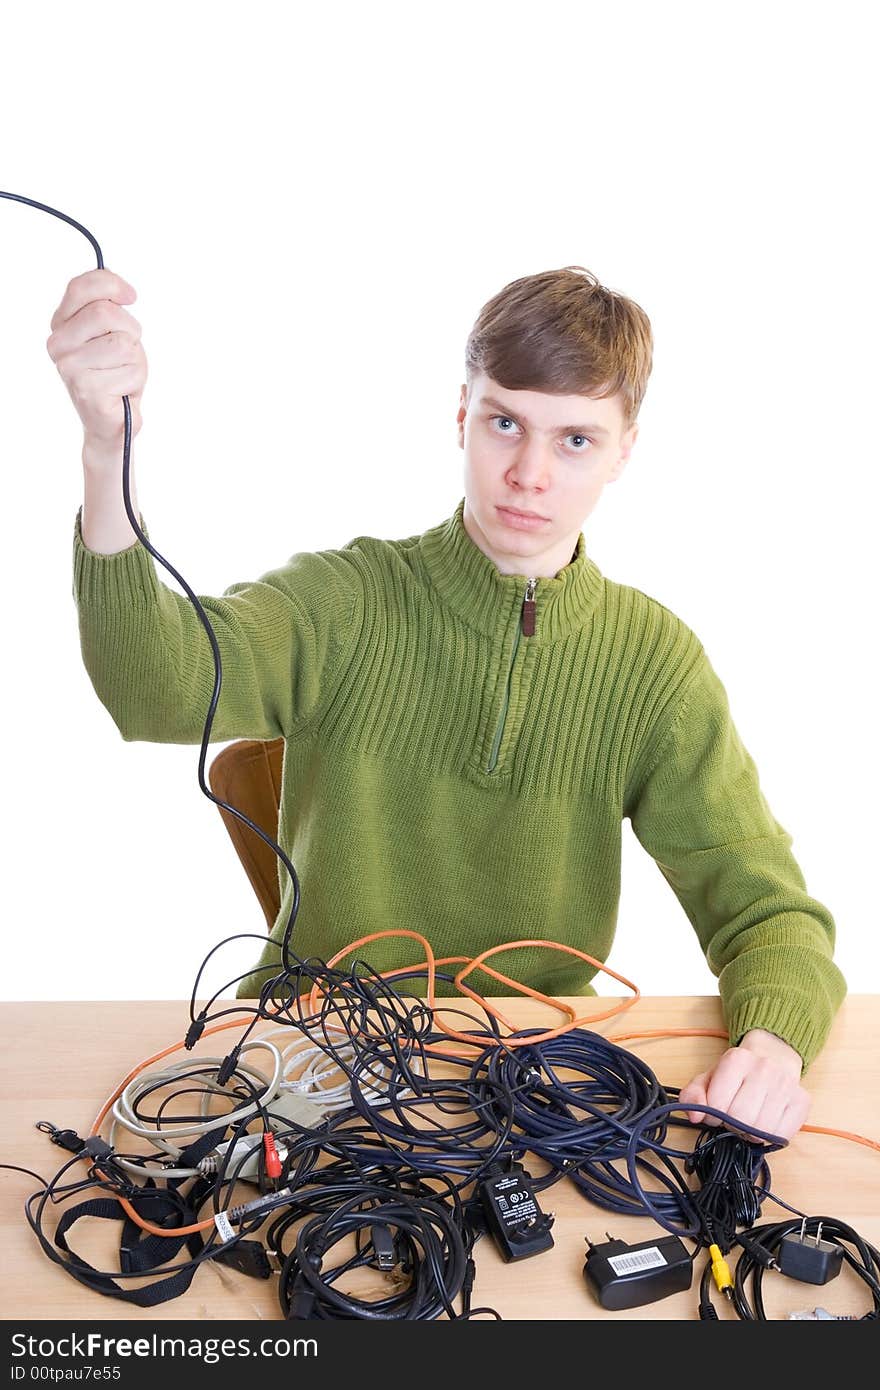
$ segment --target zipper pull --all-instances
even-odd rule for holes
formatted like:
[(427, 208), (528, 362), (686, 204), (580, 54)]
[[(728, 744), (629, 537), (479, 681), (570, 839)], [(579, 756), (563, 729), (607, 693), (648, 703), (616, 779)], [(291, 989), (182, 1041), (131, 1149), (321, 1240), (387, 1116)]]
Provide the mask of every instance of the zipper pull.
[(534, 595), (536, 587), (536, 579), (530, 578), (527, 584), (522, 607), (521, 620), (522, 635), (531, 636), (535, 635), (536, 611), (536, 605), (534, 599)]

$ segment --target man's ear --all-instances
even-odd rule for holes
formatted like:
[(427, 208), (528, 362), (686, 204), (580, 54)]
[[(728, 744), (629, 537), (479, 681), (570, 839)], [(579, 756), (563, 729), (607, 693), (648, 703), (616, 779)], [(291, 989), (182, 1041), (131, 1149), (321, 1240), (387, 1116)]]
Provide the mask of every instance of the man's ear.
[(460, 403), (456, 418), (458, 443), (460, 448), (464, 448), (464, 423), (467, 406), (467, 383), (461, 385), (460, 398)]
[(635, 443), (639, 430), (638, 424), (634, 424), (622, 436), (620, 456), (609, 473), (607, 481), (614, 481), (619, 477), (628, 462), (631, 451)]

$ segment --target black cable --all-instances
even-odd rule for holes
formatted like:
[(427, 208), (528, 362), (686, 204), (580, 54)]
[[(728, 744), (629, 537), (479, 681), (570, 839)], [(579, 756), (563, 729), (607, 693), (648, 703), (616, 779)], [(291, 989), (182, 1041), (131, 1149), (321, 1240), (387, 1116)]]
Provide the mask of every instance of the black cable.
[[(205, 767), (212, 726), (222, 683), (221, 657), (216, 636), (206, 613), (197, 596), (182, 576), (152, 545), (141, 529), (132, 507), (130, 492), (131, 412), (129, 398), (126, 394), (122, 399), (124, 410), (123, 482), (123, 500), (129, 523), (141, 544), (179, 583), (193, 605), (209, 639), (215, 665), (215, 679), (201, 743), (198, 770), (199, 786), (204, 795), (216, 805), (228, 811), (257, 834), (278, 856), (287, 870), (293, 886), (293, 896), (291, 910), (281, 943), (282, 959), (287, 969), (291, 963), (289, 945), (300, 902), (300, 885), (294, 866), (279, 844), (245, 814), (213, 794), (205, 779)], [(0, 197), (21, 202), (60, 218), (80, 231), (88, 240), (95, 251), (98, 269), (104, 269), (103, 255), (97, 240), (83, 225), (60, 211), (38, 201), (12, 193), (0, 191)]]
[[(671, 1216), (668, 1206), (654, 1192), (649, 1193), (640, 1183), (636, 1169), (644, 1161), (640, 1153), (644, 1147), (660, 1152), (659, 1146), (647, 1131), (668, 1116), (682, 1109), (676, 1101), (656, 1108), (634, 1123), (626, 1151), (628, 1175), (643, 1210), (667, 1230), (677, 1234), (687, 1234), (703, 1240), (703, 1219), (693, 1193), (687, 1192), (682, 1181), (683, 1195), (681, 1209), (682, 1216), (690, 1216), (690, 1222), (686, 1230)], [(757, 1128), (748, 1127), (718, 1108), (703, 1104), (700, 1111), (715, 1117), (737, 1134), (748, 1133), (764, 1147), (764, 1155), (785, 1147), (788, 1141)], [(677, 1158), (686, 1164), (692, 1156), (684, 1151), (667, 1148), (662, 1153), (663, 1159)], [(769, 1196), (769, 1171), (763, 1158), (756, 1162), (756, 1171), (762, 1172), (767, 1185), (758, 1196)], [(690, 1127), (687, 1121), (678, 1120), (679, 1124)]]
[[(287, 1316), (297, 1318), (380, 1320), (384, 1319), (433, 1320), (443, 1312), (453, 1319), (458, 1316), (452, 1302), (464, 1284), (467, 1256), (461, 1227), (452, 1210), (439, 1200), (423, 1197), (390, 1199), (387, 1191), (377, 1187), (358, 1193), (327, 1216), (316, 1215), (298, 1230), (295, 1249), (284, 1263), (278, 1293)], [(382, 1226), (398, 1232), (396, 1246), (407, 1268), (408, 1283), (387, 1297), (370, 1300), (343, 1293), (332, 1287), (341, 1274), (352, 1267), (350, 1260), (328, 1270), (323, 1267), (326, 1254), (340, 1241), (367, 1227)]]
[(712, 1268), (711, 1261), (707, 1259), (702, 1274), (699, 1289), (699, 1302), (698, 1311), (700, 1320), (720, 1320), (711, 1295), (712, 1279)]
[(749, 1142), (742, 1136), (723, 1128), (714, 1129), (707, 1126), (700, 1131), (691, 1156), (685, 1160), (685, 1171), (695, 1173), (702, 1185), (692, 1198), (702, 1223), (704, 1245), (716, 1244), (725, 1256), (734, 1244), (738, 1227), (751, 1228), (760, 1216), (761, 1203), (769, 1193), (769, 1186), (760, 1188), (756, 1185), (760, 1176), (770, 1183), (764, 1147)]
[(37, 1179), (40, 1183), (42, 1188), (47, 1188), (47, 1181), (38, 1174), (27, 1168), (17, 1165), (13, 1165), (4, 1163), (0, 1163), (0, 1168), (24, 1173)]
[[(487, 1050), (478, 1061), (514, 1095), (521, 1080), (531, 1078), (531, 1088), (512, 1105), (519, 1144), (552, 1165), (549, 1175), (532, 1183), (536, 1192), (566, 1174), (590, 1202), (622, 1214), (645, 1215), (644, 1188), (632, 1171), (628, 1177), (614, 1165), (629, 1152), (634, 1126), (641, 1126), (634, 1162), (664, 1190), (651, 1192), (653, 1203), (663, 1211), (671, 1229), (682, 1235), (694, 1235), (700, 1226), (686, 1185), (673, 1160), (687, 1155), (663, 1149), (666, 1127), (658, 1108), (669, 1096), (646, 1063), (599, 1034), (579, 1028), (559, 1037), (502, 1054), (496, 1049)], [(648, 1146), (658, 1154), (659, 1167), (640, 1153)]]
[[(25, 1215), (42, 1249), (50, 1260), (79, 1282), (93, 1289), (95, 1277), (109, 1280), (138, 1278), (144, 1279), (144, 1270), (116, 1271), (98, 1271), (69, 1253), (66, 1258), (50, 1243), (43, 1229), (43, 1214), (49, 1199), (54, 1202), (59, 1180), (77, 1161), (78, 1156), (73, 1156), (62, 1167), (42, 1192), (30, 1195), (25, 1204)], [(210, 1234), (204, 1251), (193, 1259), (174, 1265), (165, 1265), (157, 1271), (146, 1271), (158, 1278), (174, 1273), (186, 1272), (217, 1253), (213, 1246), (218, 1238), (216, 1230)], [(96, 1188), (104, 1195), (112, 1195), (112, 1189), (104, 1182), (88, 1178), (64, 1189), (66, 1196)], [(39, 1198), (39, 1205), (35, 1213), (32, 1208)]]
[[(190, 1019), (196, 1021), (195, 1008), (198, 989), (202, 974), (208, 962), (215, 953), (230, 942), (243, 939), (255, 939), (266, 945), (266, 936), (255, 933), (236, 933), (218, 942), (207, 954), (200, 965), (195, 977), (190, 1000)], [(208, 1016), (217, 999), (227, 990), (251, 974), (256, 974), (277, 968), (273, 965), (260, 967), (244, 972), (218, 989), (198, 1015), (205, 1023), (214, 1021), (225, 1013), (250, 1011), (243, 1005)]]

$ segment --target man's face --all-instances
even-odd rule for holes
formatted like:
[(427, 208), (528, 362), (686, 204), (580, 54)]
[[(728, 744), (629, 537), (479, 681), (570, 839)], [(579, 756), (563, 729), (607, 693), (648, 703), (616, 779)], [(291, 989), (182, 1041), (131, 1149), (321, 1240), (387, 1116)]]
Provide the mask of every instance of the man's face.
[[(625, 430), (620, 397), (559, 396), (535, 391), (506, 389), (481, 372), (474, 377), (470, 392), (463, 384), (457, 420), (459, 445), (465, 452), (463, 522), (470, 537), (493, 562), (501, 573), (553, 578), (571, 559), (584, 521), (594, 509), (605, 485), (620, 475), (639, 431), (636, 424)], [(519, 520), (505, 509), (537, 514), (542, 520)]]

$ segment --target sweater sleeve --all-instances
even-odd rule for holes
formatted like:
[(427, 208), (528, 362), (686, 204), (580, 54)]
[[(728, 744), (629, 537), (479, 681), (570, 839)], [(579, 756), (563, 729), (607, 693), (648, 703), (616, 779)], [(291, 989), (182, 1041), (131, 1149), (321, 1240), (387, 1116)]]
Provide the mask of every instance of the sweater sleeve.
[[(312, 720), (330, 692), (334, 675), (353, 636), (363, 588), (357, 568), (336, 551), (294, 554), (285, 564), (254, 581), (232, 584), (221, 597), (197, 596), (216, 635), (221, 661), (221, 687), (210, 735), (211, 743), (243, 738), (267, 740), (296, 733)], [(80, 509), (76, 515), (73, 546), (73, 596), (77, 608), (82, 657), (95, 690), (125, 740), (188, 744), (201, 742), (215, 681), (215, 663), (208, 634), (189, 597), (161, 583), (152, 557), (141, 542), (109, 556), (86, 548), (82, 538)]]
[(791, 851), (792, 838), (775, 819), (761, 791), (757, 771), (732, 722), (726, 691), (704, 652), (660, 735), (658, 745), (627, 809), (634, 832), (669, 882), (696, 932), (711, 971), (717, 976), (726, 1026), (733, 1046), (752, 1028), (774, 1032), (802, 1055), (805, 1070), (822, 1048), (847, 986), (832, 958), (836, 927), (827, 908), (807, 894), (803, 875)]

